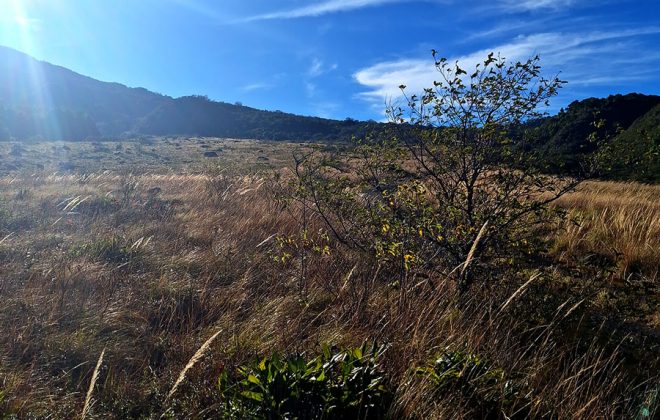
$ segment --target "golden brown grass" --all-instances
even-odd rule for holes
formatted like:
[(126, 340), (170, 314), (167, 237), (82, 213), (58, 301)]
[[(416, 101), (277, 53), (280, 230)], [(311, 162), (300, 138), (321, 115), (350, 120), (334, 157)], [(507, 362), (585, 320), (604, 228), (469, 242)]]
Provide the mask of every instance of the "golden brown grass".
[(642, 274), (654, 281), (658, 279), (660, 263), (660, 186), (655, 186), (627, 183), (599, 182), (589, 182), (582, 185), (578, 192), (566, 195), (556, 204), (568, 210), (568, 216), (562, 227), (562, 231), (556, 238), (556, 250), (562, 258), (605, 257), (615, 265), (617, 276), (623, 279)]
[[(222, 417), (215, 385), (220, 372), (272, 352), (317, 352), (321, 343), (350, 346), (372, 339), (391, 345), (382, 364), (397, 393), (392, 416), (418, 418), (475, 418), (477, 412), (458, 391), (438, 399), (413, 370), (449, 347), (476, 353), (524, 385), (524, 393), (505, 415), (560, 418), (608, 418), (627, 415), (638, 408), (645, 389), (656, 387), (657, 376), (624, 365), (625, 346), (585, 297), (567, 292), (548, 294), (554, 266), (539, 268), (543, 274), (528, 283), (529, 271), (461, 298), (450, 281), (410, 278), (406, 288), (391, 288), (391, 274), (364, 257), (333, 243), (330, 255), (308, 252), (306, 274), (301, 277), (300, 258), (274, 261), (280, 250), (274, 237), (300, 233), (299, 216), (278, 208), (262, 175), (158, 174), (119, 175), (105, 172), (84, 175), (43, 173), (0, 177), (0, 314), (0, 412), (23, 417), (71, 417), (85, 405), (85, 392), (94, 389), (94, 414), (104, 418), (152, 417), (166, 410), (176, 417)], [(658, 249), (658, 187), (592, 182), (560, 202), (583, 227), (567, 222), (556, 238), (558, 260), (589, 265), (596, 253), (615, 258), (619, 275), (627, 279), (633, 272), (657, 281)], [(649, 366), (657, 366), (657, 350), (646, 337), (642, 350)], [(89, 370), (104, 348), (104, 369)], [(320, 221), (310, 220), (310, 232), (321, 226)]]
[(181, 384), (185, 379), (186, 373), (198, 363), (208, 350), (213, 341), (214, 341), (221, 332), (222, 331), (218, 331), (202, 344), (202, 345), (194, 354), (180, 373), (176, 381), (167, 395), (166, 400), (169, 400), (175, 393)]
[(89, 387), (86, 395), (85, 402), (82, 412), (81, 417), (83, 420), (87, 416), (91, 408), (92, 404), (92, 399), (93, 393), (102, 363), (105, 352), (105, 348), (101, 353), (98, 360), (90, 381)]

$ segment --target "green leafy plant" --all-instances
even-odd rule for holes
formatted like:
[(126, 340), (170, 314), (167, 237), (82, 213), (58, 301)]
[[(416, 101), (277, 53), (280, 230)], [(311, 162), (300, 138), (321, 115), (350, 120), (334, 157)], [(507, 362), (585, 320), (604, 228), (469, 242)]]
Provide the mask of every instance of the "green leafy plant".
[[(471, 408), (485, 417), (493, 415), (497, 416), (501, 411), (517, 402), (526, 402), (526, 398), (519, 384), (507, 377), (503, 369), (495, 367), (485, 359), (476, 354), (460, 350), (452, 350), (447, 348), (426, 366), (417, 369), (417, 374), (430, 382), (437, 397), (443, 397), (449, 394), (458, 395)], [(519, 415), (523, 411), (518, 411)]]
[(308, 360), (302, 355), (286, 357), (275, 355), (238, 368), (235, 373), (223, 372), (219, 379), (219, 389), (224, 403), (226, 416), (236, 418), (286, 418), (295, 419), (318, 418), (357, 419), (374, 419), (383, 418), (388, 410), (391, 394), (388, 390), (386, 381), (377, 361), (385, 348), (364, 345), (359, 348), (332, 353), (328, 347), (324, 347), (321, 355)]

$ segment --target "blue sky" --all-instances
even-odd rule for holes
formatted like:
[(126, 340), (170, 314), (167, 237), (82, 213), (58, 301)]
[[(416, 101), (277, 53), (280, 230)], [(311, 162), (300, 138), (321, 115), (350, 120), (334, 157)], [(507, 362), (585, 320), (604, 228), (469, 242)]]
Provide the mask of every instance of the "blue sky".
[(382, 119), (386, 101), (399, 95), (398, 86), (405, 83), (410, 91), (429, 86), (436, 76), (429, 50), (436, 49), (443, 56), (470, 64), (483, 59), (489, 51), (498, 51), (510, 59), (524, 59), (539, 53), (547, 76), (561, 71), (561, 78), (570, 82), (552, 104), (552, 112), (574, 99), (635, 91), (660, 95), (660, 0), (215, 0), (0, 0), (0, 43), (100, 80), (139, 86), (171, 96), (201, 94), (227, 102), (240, 101), (252, 107), (336, 118)]

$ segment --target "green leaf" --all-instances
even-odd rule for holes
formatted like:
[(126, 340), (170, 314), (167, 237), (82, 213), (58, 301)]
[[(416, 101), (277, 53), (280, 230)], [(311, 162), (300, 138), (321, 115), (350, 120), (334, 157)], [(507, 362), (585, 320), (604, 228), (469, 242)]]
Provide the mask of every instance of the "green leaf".
[(256, 401), (261, 402), (263, 401), (263, 394), (255, 392), (249, 391), (245, 391), (241, 392), (241, 395), (245, 397)]
[(363, 357), (363, 352), (361, 348), (355, 348), (353, 354), (354, 352), (354, 356), (358, 359), (362, 359)]

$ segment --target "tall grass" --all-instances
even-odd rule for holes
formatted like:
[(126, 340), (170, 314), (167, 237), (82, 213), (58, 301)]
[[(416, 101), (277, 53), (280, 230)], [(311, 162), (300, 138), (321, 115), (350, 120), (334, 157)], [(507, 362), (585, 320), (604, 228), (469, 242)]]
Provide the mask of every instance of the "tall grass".
[[(555, 259), (531, 270), (512, 270), (508, 281), (463, 295), (445, 278), (411, 277), (404, 288), (391, 282), (394, 276), (375, 261), (332, 243), (328, 253), (306, 252), (304, 258), (279, 259), (278, 237), (295, 237), (301, 230), (300, 215), (282, 211), (272, 199), (272, 187), (262, 176), (190, 175), (135, 175), (127, 195), (126, 180), (109, 172), (83, 176), (64, 175), (0, 178), (0, 202), (7, 212), (22, 219), (0, 227), (0, 382), (0, 413), (22, 417), (72, 417), (94, 396), (94, 414), (106, 418), (152, 417), (164, 411), (179, 417), (221, 417), (223, 404), (215, 386), (220, 375), (262, 355), (302, 353), (317, 354), (325, 343), (347, 348), (372, 340), (390, 345), (381, 362), (395, 396), (391, 418), (474, 418), (489, 413), (497, 417), (606, 418), (633, 416), (646, 409), (651, 417), (656, 409), (649, 396), (658, 383), (653, 371), (630, 365), (628, 342), (615, 333), (607, 314), (590, 304), (591, 298), (556, 287), (553, 273), (564, 266), (596, 265), (596, 254), (605, 256), (621, 278), (657, 279), (660, 245), (658, 187), (594, 182), (559, 202), (571, 216), (552, 237)], [(453, 380), (440, 387), (418, 370), (441, 358), (466, 361), (455, 372), (466, 372), (471, 362), (498, 379), (490, 382)], [(650, 367), (658, 366), (658, 349), (650, 334), (638, 349)], [(129, 257), (111, 258), (92, 244), (116, 244)], [(305, 220), (309, 236), (319, 235), (321, 220)], [(89, 373), (89, 365), (103, 360), (104, 370)], [(31, 191), (17, 200), (18, 190)], [(70, 206), (73, 197), (86, 199)], [(577, 273), (570, 281), (584, 281)], [(209, 331), (220, 331), (208, 339)]]
[(568, 214), (560, 234), (556, 236), (556, 251), (566, 258), (578, 258), (590, 256), (599, 256), (604, 257), (615, 266), (616, 273), (622, 280), (637, 275), (644, 275), (655, 281), (658, 277), (660, 254), (660, 187), (635, 184), (604, 182), (590, 182), (583, 185), (580, 191), (564, 196), (557, 204), (566, 209)]

